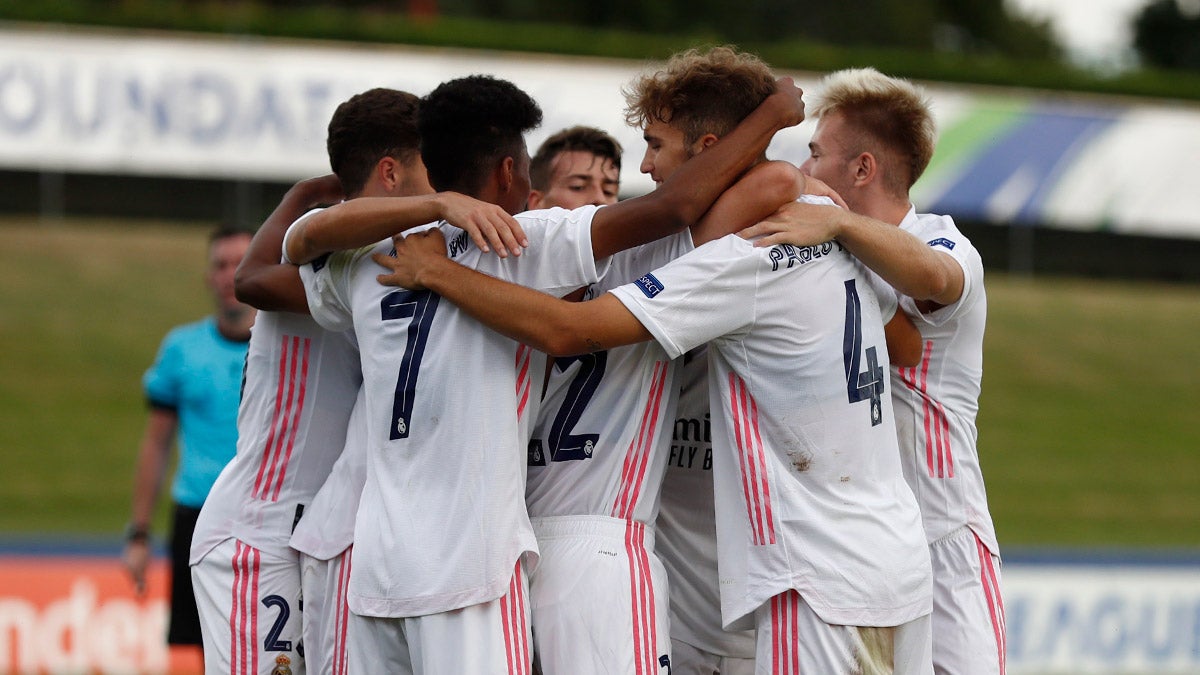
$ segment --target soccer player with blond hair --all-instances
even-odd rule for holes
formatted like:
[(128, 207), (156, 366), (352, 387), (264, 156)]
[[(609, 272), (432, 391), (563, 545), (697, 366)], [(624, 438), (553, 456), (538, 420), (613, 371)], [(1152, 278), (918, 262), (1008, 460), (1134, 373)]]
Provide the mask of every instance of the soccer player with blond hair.
[[(633, 409), (642, 425), (628, 447), (639, 454), (667, 448), (645, 445), (653, 433), (670, 437), (645, 422), (658, 419), (665, 404), (677, 385), (669, 360), (708, 342), (714, 435), (714, 490), (723, 623), (726, 628), (758, 627), (754, 654), (760, 672), (860, 672), (865, 664), (894, 665), (896, 673), (930, 673), (929, 566), (917, 505), (903, 479), (886, 385), (884, 319), (896, 309), (891, 295), (878, 304), (866, 271), (838, 244), (760, 249), (733, 235), (718, 238), (649, 273), (612, 280), (604, 294), (582, 303), (568, 303), (504, 283), (447, 261), (438, 237), (419, 234), (397, 244), (395, 257), (375, 259), (394, 268), (386, 283), (431, 289), (495, 330), (552, 354), (592, 360), (594, 374), (626, 346), (656, 340), (641, 353), (663, 356), (651, 380), (651, 405)], [(648, 147), (641, 167), (657, 181), (671, 182), (716, 140), (719, 124), (690, 114), (726, 109), (749, 91), (722, 98), (715, 68), (699, 53), (687, 53), (633, 87), (631, 119), (643, 123)], [(558, 618), (569, 617), (561, 605), (582, 596), (585, 607), (601, 602), (585, 598), (595, 585), (611, 607), (622, 607), (617, 585), (596, 581), (602, 554), (618, 559), (622, 549), (597, 537), (614, 537), (598, 527), (603, 517), (593, 510), (577, 535), (575, 583), (547, 593)], [(579, 450), (547, 465), (558, 481), (530, 474), (530, 495), (541, 489), (562, 501), (584, 497), (604, 482), (584, 474), (602, 460), (603, 426), (558, 452)], [(704, 219), (711, 225), (734, 221), (757, 208), (761, 218), (797, 195), (771, 201), (760, 191), (738, 192), (739, 185), (722, 197)], [(648, 565), (649, 531), (632, 509), (626, 525), (625, 551), (638, 573)], [(648, 481), (654, 475), (626, 459), (621, 480)], [(646, 509), (647, 486), (635, 482), (637, 501), (617, 501), (614, 506)], [(596, 393), (582, 376), (568, 403)], [(752, 63), (728, 49), (719, 51), (714, 62)], [(551, 517), (554, 537), (563, 537), (569, 518)], [(634, 610), (649, 604), (650, 595), (633, 587)], [(696, 108), (679, 106), (680, 92), (697, 96)], [(580, 562), (589, 542), (597, 562)], [(691, 232), (698, 242), (705, 238), (705, 223)], [(603, 635), (606, 630), (606, 613), (596, 622)], [(627, 447), (619, 442), (606, 455)], [(832, 202), (806, 196), (804, 202)]]
[(986, 306), (983, 265), (978, 252), (948, 216), (918, 213), (908, 193), (931, 159), (937, 135), (927, 94), (911, 83), (867, 68), (835, 72), (825, 78), (815, 112), (819, 121), (810, 143), (811, 155), (801, 170), (826, 182), (843, 196), (853, 212), (797, 204), (747, 234), (766, 235), (760, 242), (802, 245), (835, 237), (875, 273), (879, 293), (894, 293), (902, 310), (915, 321), (921, 335), (921, 354), (915, 367), (892, 367), (891, 393), (905, 475), (920, 505), (934, 571), (933, 654), (937, 673), (1003, 674), (1005, 670), (1005, 627), (998, 544), (988, 505), (977, 445), (976, 417), (981, 386)]

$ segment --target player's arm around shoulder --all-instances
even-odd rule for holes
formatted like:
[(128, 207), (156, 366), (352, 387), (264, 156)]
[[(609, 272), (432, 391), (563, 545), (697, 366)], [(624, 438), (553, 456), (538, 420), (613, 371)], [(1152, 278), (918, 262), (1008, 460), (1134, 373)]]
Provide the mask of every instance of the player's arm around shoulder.
[(784, 205), (797, 199), (805, 190), (806, 178), (796, 166), (786, 161), (768, 161), (755, 166), (724, 192), (708, 212), (691, 228), (693, 241), (697, 246), (744, 229), (768, 217)]
[(849, 213), (840, 221), (837, 239), (866, 265), (904, 295), (915, 299), (923, 314), (956, 302), (962, 295), (965, 279), (962, 267), (953, 256), (939, 250), (899, 227), (857, 214)]
[(517, 256), (527, 241), (519, 223), (499, 206), (453, 192), (443, 192), (427, 195), (400, 197), (361, 197), (330, 207), (293, 226), (284, 245), (287, 259), (294, 264), (304, 264), (330, 252), (365, 247), (409, 229), (443, 219), (468, 232), (479, 248), (486, 252), (494, 247), (498, 255), (505, 258), (510, 250)]
[(921, 298), (913, 296), (906, 303), (921, 314), (921, 319), (936, 325), (944, 322), (969, 310), (984, 294), (983, 285), (984, 270), (981, 256), (971, 243), (954, 225), (951, 217), (927, 214), (920, 216), (926, 223), (933, 223), (938, 227), (912, 231), (947, 269), (947, 273), (953, 276), (952, 293), (948, 293), (943, 297)]
[(755, 246), (769, 246), (781, 243), (805, 246), (835, 238), (865, 265), (902, 294), (924, 304), (922, 311), (931, 311), (957, 301), (962, 295), (964, 283), (963, 269), (955, 258), (933, 248), (899, 227), (837, 207), (796, 202), (786, 205), (766, 219), (741, 233), (743, 237), (759, 237)]
[(804, 118), (804, 104), (801, 97), (802, 92), (791, 79), (784, 77), (777, 80), (775, 93), (768, 97), (731, 132), (682, 165), (653, 192), (606, 207), (598, 212), (592, 222), (592, 243), (596, 259), (670, 235), (696, 223), (728, 187), (732, 185), (764, 152), (777, 131), (800, 123)]
[(235, 292), (238, 299), (260, 310), (308, 313), (308, 308), (303, 287), (294, 267), (280, 261), (284, 236), (291, 224), (312, 209), (340, 201), (344, 197), (340, 181), (334, 174), (299, 181), (286, 193), (280, 203), (256, 232), (235, 276)]
[(439, 229), (433, 229), (411, 235), (396, 243), (396, 256), (374, 254), (373, 259), (387, 271), (378, 276), (380, 283), (412, 289), (429, 289), (453, 303), (472, 317), (500, 333), (553, 356), (564, 356), (592, 352), (650, 339), (650, 335), (625, 307), (610, 294), (584, 303), (568, 302), (541, 292), (495, 278), (459, 264), (446, 257), (445, 238)]

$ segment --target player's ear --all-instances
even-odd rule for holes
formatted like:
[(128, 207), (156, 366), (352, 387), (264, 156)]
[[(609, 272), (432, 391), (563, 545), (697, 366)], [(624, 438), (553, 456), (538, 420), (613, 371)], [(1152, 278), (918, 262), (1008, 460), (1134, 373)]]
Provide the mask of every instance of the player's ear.
[(692, 146), (693, 156), (706, 149), (716, 143), (720, 139), (715, 134), (707, 133), (700, 137)]
[(496, 172), (497, 184), (499, 189), (502, 194), (507, 193), (511, 190), (514, 182), (515, 174), (515, 159), (511, 156), (507, 156), (497, 165)]
[(535, 189), (531, 189), (528, 200), (528, 210), (534, 210), (539, 209), (544, 207), (544, 199), (545, 195), (542, 191)]
[(863, 152), (855, 159), (853, 164), (854, 180), (856, 185), (865, 185), (876, 179), (878, 175), (878, 162), (874, 155), (868, 152)]
[(378, 161), (375, 167), (375, 174), (378, 179), (387, 192), (393, 192), (398, 184), (403, 180), (402, 168), (399, 162), (394, 158), (389, 156), (385, 156)]

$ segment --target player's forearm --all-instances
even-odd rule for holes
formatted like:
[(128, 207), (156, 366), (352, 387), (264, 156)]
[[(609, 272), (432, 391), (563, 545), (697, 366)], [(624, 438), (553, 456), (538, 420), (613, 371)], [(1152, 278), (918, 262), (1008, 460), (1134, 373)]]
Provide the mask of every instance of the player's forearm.
[(576, 335), (574, 329), (580, 322), (575, 315), (582, 304), (565, 301), (528, 288), (503, 281), (461, 265), (447, 258), (432, 258), (417, 276), (417, 282), (453, 303), (472, 317), (497, 332), (553, 356), (564, 356), (592, 351), (583, 339)]
[(797, 199), (802, 192), (805, 184), (804, 177), (795, 166), (785, 162), (766, 162), (755, 167), (724, 193), (692, 229), (693, 243), (698, 247), (708, 242), (739, 231), (768, 217), (780, 207)]
[(137, 464), (135, 469), (131, 512), (129, 524), (133, 527), (141, 529), (148, 529), (153, 519), (153, 514), (165, 475), (175, 426), (172, 413), (154, 409), (151, 413), (139, 449)]
[(240, 301), (262, 310), (308, 313), (302, 285), (294, 266), (280, 263), (283, 239), (288, 227), (305, 213), (321, 205), (333, 203), (341, 199), (341, 185), (335, 176), (330, 175), (297, 182), (284, 196), (256, 233), (244, 258), (237, 270), (235, 278), (235, 294)]
[(273, 311), (283, 311), (301, 314), (308, 314), (309, 310), (303, 285), (296, 266), (284, 263), (278, 263), (255, 270), (244, 280), (237, 293), (239, 300), (260, 310)]
[(838, 240), (865, 265), (902, 294), (918, 300), (933, 300), (941, 304), (948, 304), (956, 301), (961, 293), (963, 280), (961, 270), (950, 256), (937, 252), (912, 235), (898, 227), (864, 216), (840, 209), (837, 213), (836, 235)]
[(299, 223), (287, 241), (287, 257), (293, 264), (305, 264), (326, 253), (368, 246), (411, 228), (435, 221), (442, 217), (442, 205), (437, 194), (409, 197), (363, 197), (344, 202), (324, 210)]
[(709, 209), (721, 194), (739, 178), (749, 167), (762, 158), (776, 131), (797, 123), (804, 117), (795, 111), (799, 98), (789, 93), (776, 93), (769, 97), (733, 131), (682, 165), (657, 189), (648, 195), (611, 206), (598, 212), (593, 222), (593, 249), (596, 259), (673, 234), (696, 223)]

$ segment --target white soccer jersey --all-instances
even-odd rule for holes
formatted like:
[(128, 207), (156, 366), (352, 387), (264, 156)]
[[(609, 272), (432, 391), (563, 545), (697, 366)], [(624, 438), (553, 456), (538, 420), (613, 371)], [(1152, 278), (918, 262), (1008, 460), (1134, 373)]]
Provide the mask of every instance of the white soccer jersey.
[(709, 400), (707, 348), (702, 346), (681, 356), (680, 395), (661, 495), (661, 507), (656, 523), (656, 550), (667, 571), (669, 582), (671, 636), (711, 654), (751, 659), (756, 655), (754, 631), (726, 631), (722, 629), (717, 561), (715, 510), (713, 488), (713, 449)]
[[(392, 251), (390, 238), (371, 247), (338, 253), (301, 268), (313, 317), (330, 330), (354, 328), (360, 344), (367, 405), (368, 449), (367, 476), (356, 521), (354, 561), (348, 598), (353, 612), (366, 616), (401, 617), (438, 613), (494, 600), (507, 592), (519, 556), (537, 551), (524, 502), (526, 448), (517, 423), (537, 393), (536, 363), (527, 349), (487, 328), (433, 293), (381, 286), (375, 279), (380, 269), (369, 256)], [(553, 209), (518, 215), (531, 244), (522, 256), (505, 259), (478, 251), (464, 231), (444, 223), (433, 224), (446, 235), (449, 256), (458, 262), (503, 279), (560, 295), (598, 280), (591, 249), (590, 228), (594, 206), (570, 211)]]
[[(329, 560), (341, 554), (353, 543), (355, 520), (366, 476), (367, 447), (367, 425), (365, 419), (365, 391), (360, 389), (348, 426), (345, 448), (330, 472), (329, 476), (313, 498), (292, 535), (290, 542), (292, 548), (317, 560)], [(528, 406), (521, 420), (521, 439), (529, 436), (527, 419), (532, 411), (537, 409), (539, 397), (537, 384), (545, 374), (538, 366), (545, 358), (524, 345), (518, 347), (518, 357), (527, 362), (532, 374), (521, 380), (531, 387)]]
[[(981, 256), (948, 216), (918, 214), (912, 208), (899, 226), (936, 249), (952, 256), (964, 270), (964, 288), (959, 301), (927, 314), (919, 312), (912, 298), (899, 297), (900, 306), (911, 316), (923, 339), (922, 361), (917, 367), (892, 369), (892, 397), (905, 475), (920, 504), (927, 540), (932, 543), (965, 525), (970, 527), (994, 554), (999, 552), (977, 450), (976, 418), (982, 377), (983, 342), (987, 310)], [(882, 293), (895, 293), (876, 277), (877, 289)]]
[(714, 478), (724, 627), (741, 628), (760, 605), (784, 590), (795, 589), (825, 622), (853, 626), (895, 626), (931, 612), (930, 564), (917, 505), (902, 475), (885, 371), (888, 361), (880, 309), (866, 272), (835, 242), (805, 248), (782, 245), (760, 249), (734, 235), (710, 243), (635, 282), (612, 291), (674, 357), (710, 341), (710, 393), (714, 415)]
[[(529, 450), (529, 469), (526, 496), (530, 517), (599, 515), (651, 524), (657, 514), (659, 490), (665, 468), (663, 458), (678, 393), (675, 363), (656, 342), (647, 342), (574, 357), (555, 358)], [(613, 255), (602, 279), (586, 291), (589, 299), (637, 278), (693, 249), (690, 232), (685, 232)]]
[(326, 480), (317, 492), (291, 536), (290, 543), (295, 550), (318, 560), (329, 560), (339, 555), (352, 544), (356, 515), (366, 475), (366, 460), (367, 430), (364, 389), (360, 388), (349, 420), (344, 450), (333, 466)]
[(215, 482), (200, 516), (192, 542), (190, 564), (197, 564), (209, 550), (231, 536), (257, 549), (279, 556), (290, 553), (289, 538), (301, 513), (325, 480), (343, 448), (352, 404), (361, 381), (353, 333), (328, 332), (306, 315), (261, 310), (256, 317), (249, 345), (238, 422), (237, 454)]

